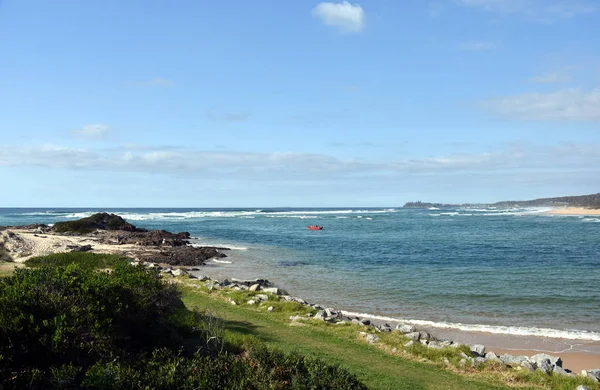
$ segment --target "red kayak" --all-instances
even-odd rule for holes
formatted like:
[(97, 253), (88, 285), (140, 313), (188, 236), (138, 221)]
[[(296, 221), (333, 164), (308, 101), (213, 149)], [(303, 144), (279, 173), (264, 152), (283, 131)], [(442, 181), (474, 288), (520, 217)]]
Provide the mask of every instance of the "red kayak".
[(323, 230), (323, 227), (321, 226), (315, 225), (312, 225), (308, 226), (308, 229), (311, 230)]

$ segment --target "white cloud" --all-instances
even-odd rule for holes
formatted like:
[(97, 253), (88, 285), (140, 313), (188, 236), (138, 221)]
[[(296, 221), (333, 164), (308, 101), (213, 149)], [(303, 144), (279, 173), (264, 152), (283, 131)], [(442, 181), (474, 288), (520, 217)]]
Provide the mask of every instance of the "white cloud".
[(420, 158), (406, 158), (378, 161), (367, 161), (351, 159), (344, 160), (331, 155), (290, 152), (256, 153), (244, 152), (220, 152), (183, 148), (139, 148), (79, 149), (50, 145), (19, 147), (0, 146), (0, 166), (35, 166), (58, 169), (118, 172), (142, 172), (152, 174), (165, 174), (198, 175), (203, 178), (211, 178), (250, 179), (278, 181), (295, 180), (312, 180), (322, 182), (335, 179), (356, 180), (370, 180), (376, 178), (398, 179), (411, 175), (457, 174), (483, 172), (517, 172), (525, 169), (542, 171), (571, 169), (582, 170), (600, 166), (600, 145), (582, 145), (570, 144), (551, 147), (538, 147), (521, 145), (480, 153), (460, 153)]
[(553, 22), (562, 19), (569, 19), (597, 11), (598, 7), (589, 1), (567, 0), (547, 1), (549, 0), (459, 0), (460, 3), (466, 6), (478, 7), (486, 11), (510, 14), (519, 14), (531, 19), (541, 22)]
[(171, 87), (175, 86), (176, 83), (172, 80), (164, 78), (159, 77), (155, 77), (148, 80), (139, 81), (130, 83), (132, 86), (145, 87)]
[(558, 72), (551, 72), (532, 77), (528, 80), (531, 82), (538, 83), (546, 83), (544, 84), (553, 83), (563, 83), (571, 81), (571, 76), (567, 74)]
[(503, 116), (516, 119), (532, 120), (539, 121), (600, 121), (600, 89), (596, 89), (588, 91), (574, 88), (561, 90), (549, 93), (530, 93), (487, 100), (481, 103), (481, 107), (494, 113)]
[(103, 138), (108, 134), (110, 127), (104, 124), (87, 124), (79, 128), (72, 131), (77, 136), (85, 138)]
[(495, 49), (499, 46), (496, 42), (483, 41), (480, 41), (476, 42), (464, 42), (458, 45), (459, 50), (470, 51), (487, 51)]
[(347, 1), (344, 1), (339, 3), (327, 2), (319, 3), (312, 11), (313, 15), (326, 25), (336, 27), (342, 32), (355, 33), (362, 31), (365, 26), (365, 12), (359, 4), (352, 4)]

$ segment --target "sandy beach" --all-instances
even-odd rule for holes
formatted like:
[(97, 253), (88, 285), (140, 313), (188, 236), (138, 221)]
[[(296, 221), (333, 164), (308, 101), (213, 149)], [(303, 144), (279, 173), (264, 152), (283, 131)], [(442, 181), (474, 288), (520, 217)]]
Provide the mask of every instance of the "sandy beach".
[(564, 208), (559, 208), (550, 210), (544, 213), (550, 215), (564, 215), (585, 216), (600, 216), (600, 209), (592, 209), (572, 207), (566, 207)]

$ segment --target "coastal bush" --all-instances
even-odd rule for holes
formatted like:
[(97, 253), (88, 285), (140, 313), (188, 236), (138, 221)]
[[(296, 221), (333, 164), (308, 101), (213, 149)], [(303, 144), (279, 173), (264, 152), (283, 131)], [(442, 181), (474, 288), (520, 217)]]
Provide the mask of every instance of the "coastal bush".
[(34, 257), (25, 261), (25, 264), (29, 267), (54, 266), (64, 266), (75, 263), (87, 268), (98, 269), (114, 268), (116, 266), (122, 264), (127, 264), (130, 260), (127, 258), (122, 256), (109, 254), (101, 254), (86, 252), (70, 252), (66, 253), (57, 253), (44, 256)]
[[(158, 272), (139, 266), (131, 266), (125, 261), (110, 262), (110, 257), (68, 263), (68, 259), (80, 259), (90, 254), (75, 253), (55, 260), (41, 259), (37, 268), (16, 270), (13, 276), (0, 279), (0, 388), (12, 389), (33, 388), (92, 388), (99, 389), (132, 388), (187, 389), (198, 388), (243, 389), (314, 388), (364, 389), (354, 376), (339, 368), (314, 359), (268, 350), (254, 340), (251, 347), (225, 343), (223, 321), (208, 312), (192, 312), (184, 307), (179, 289), (175, 285), (163, 282)], [(111, 272), (98, 272), (95, 268), (102, 268), (109, 263), (113, 264)]]
[(0, 243), (0, 262), (12, 262), (13, 260), (4, 247), (2, 243)]

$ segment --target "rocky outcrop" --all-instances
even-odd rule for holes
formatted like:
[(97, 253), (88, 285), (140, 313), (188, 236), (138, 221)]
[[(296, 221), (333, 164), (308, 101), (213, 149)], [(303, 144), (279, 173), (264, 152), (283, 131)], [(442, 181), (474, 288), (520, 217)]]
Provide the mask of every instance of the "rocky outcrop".
[(121, 217), (115, 214), (103, 213), (96, 213), (89, 217), (73, 221), (58, 222), (52, 227), (52, 231), (60, 233), (65, 233), (86, 234), (98, 230), (117, 230), (133, 232), (140, 232), (147, 231), (144, 229), (140, 229), (127, 222)]
[(144, 246), (175, 247), (184, 246), (189, 244), (190, 234), (187, 232), (173, 233), (163, 230), (153, 230), (149, 231), (136, 231), (132, 232), (126, 231), (119, 231), (115, 238), (118, 244), (130, 244)]
[(177, 246), (179, 247), (168, 248), (162, 249), (156, 252), (143, 252), (138, 256), (140, 260), (156, 263), (161, 263), (176, 266), (195, 266), (204, 265), (207, 260), (214, 258), (222, 258), (227, 256), (223, 253), (219, 251), (225, 248), (207, 247)]

